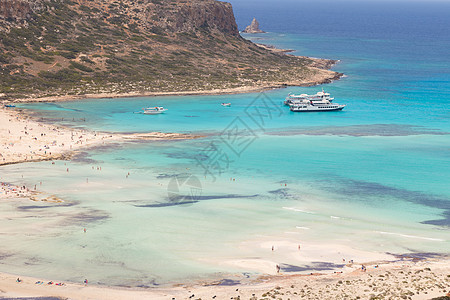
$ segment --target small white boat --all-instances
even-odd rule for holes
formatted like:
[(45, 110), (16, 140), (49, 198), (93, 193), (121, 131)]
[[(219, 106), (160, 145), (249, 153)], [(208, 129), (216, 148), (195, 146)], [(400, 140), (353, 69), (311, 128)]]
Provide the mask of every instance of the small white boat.
[(168, 110), (162, 107), (148, 107), (147, 109), (146, 107), (142, 113), (145, 114), (152, 115), (164, 113), (164, 112)]
[(226, 107), (230, 107), (231, 105), (231, 103), (221, 103), (222, 106)]

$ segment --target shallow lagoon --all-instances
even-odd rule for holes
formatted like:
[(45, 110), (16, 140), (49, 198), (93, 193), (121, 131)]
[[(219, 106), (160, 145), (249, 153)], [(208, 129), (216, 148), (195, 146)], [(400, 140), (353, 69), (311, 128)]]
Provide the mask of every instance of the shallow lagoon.
[[(289, 112), (281, 103), (287, 93), (316, 93), (321, 87), (280, 89), (258, 94), (89, 100), (59, 103), (26, 104), (21, 106), (48, 122), (100, 131), (123, 132), (186, 132), (205, 135), (201, 140), (125, 143), (87, 150), (69, 161), (31, 163), (1, 167), (2, 181), (31, 186), (36, 184), (45, 197), (53, 195), (65, 201), (59, 204), (26, 200), (0, 202), (0, 271), (46, 278), (80, 282), (85, 278), (94, 283), (145, 286), (205, 278), (235, 278), (228, 274), (265, 272), (243, 262), (254, 261), (280, 263), (284, 271), (294, 270), (308, 272), (319, 266), (340, 266), (341, 258), (371, 260), (370, 253), (447, 252), (450, 247), (450, 192), (449, 177), (450, 113), (449, 109), (450, 85), (448, 39), (431, 39), (425, 35), (391, 34), (386, 37), (337, 34), (331, 39), (329, 35), (309, 32), (302, 34), (285, 34), (271, 33), (261, 36), (246, 36), (259, 42), (300, 50), (297, 54), (334, 58), (342, 61), (333, 68), (349, 76), (323, 87), (347, 107), (342, 112), (302, 114)], [(282, 248), (301, 243), (304, 257), (280, 256), (270, 250), (273, 243)], [(166, 114), (154, 116), (132, 114), (144, 107), (160, 105), (170, 109)], [(219, 169), (207, 160), (219, 152), (223, 154)], [(266, 113), (263, 124), (253, 113), (256, 107)], [(221, 102), (232, 102), (231, 108), (221, 107)], [(218, 152), (210, 151), (211, 142), (216, 143)], [(242, 130), (228, 136), (233, 126)], [(184, 183), (185, 178), (198, 179)]]

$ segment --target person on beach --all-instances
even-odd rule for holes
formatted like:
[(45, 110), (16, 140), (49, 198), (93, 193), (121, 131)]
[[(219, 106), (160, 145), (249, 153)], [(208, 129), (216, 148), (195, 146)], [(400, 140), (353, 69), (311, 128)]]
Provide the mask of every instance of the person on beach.
[(280, 270), (280, 266), (277, 264), (276, 266), (277, 274), (279, 274)]
[(86, 278), (84, 281), (85, 286), (86, 285), (88, 284), (88, 280)]

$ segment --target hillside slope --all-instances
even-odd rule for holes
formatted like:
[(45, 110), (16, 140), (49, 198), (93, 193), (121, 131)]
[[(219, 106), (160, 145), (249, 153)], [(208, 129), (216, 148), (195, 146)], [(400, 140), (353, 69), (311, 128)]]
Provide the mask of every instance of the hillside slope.
[(259, 87), (279, 85), (308, 85), (340, 77), (337, 73), (325, 70), (332, 61), (317, 60), (280, 54), (260, 47), (242, 38), (239, 33), (230, 4), (213, 0), (130, 0), (126, 1), (104, 0), (0, 0), (0, 99), (27, 98), (37, 98), (45, 96), (138, 92), (143, 94), (151, 92), (194, 91), (243, 87)]

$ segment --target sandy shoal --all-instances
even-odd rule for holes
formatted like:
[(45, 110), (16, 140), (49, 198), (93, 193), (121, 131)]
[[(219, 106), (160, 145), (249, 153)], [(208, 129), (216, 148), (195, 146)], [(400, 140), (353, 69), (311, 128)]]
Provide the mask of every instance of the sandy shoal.
[(200, 137), (184, 134), (155, 132), (135, 134), (115, 134), (89, 131), (47, 124), (36, 121), (14, 109), (8, 108), (0, 108), (0, 166), (8, 164), (26, 162), (61, 159), (69, 158), (75, 151), (86, 148), (116, 142), (127, 140), (189, 139)]

